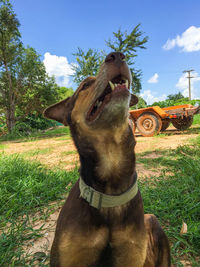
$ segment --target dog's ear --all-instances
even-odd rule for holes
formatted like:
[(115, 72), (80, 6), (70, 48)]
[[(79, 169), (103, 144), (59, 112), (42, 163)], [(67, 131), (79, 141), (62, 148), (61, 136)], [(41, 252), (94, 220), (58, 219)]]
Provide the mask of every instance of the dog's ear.
[(59, 122), (65, 124), (63, 125), (67, 125), (66, 119), (66, 115), (69, 111), (70, 104), (69, 106), (69, 104), (71, 97), (69, 97), (64, 100), (53, 105), (52, 105), (45, 110), (44, 113), (43, 113), (46, 118), (55, 120)]
[(133, 94), (131, 94), (130, 106), (129, 104), (130, 107), (136, 105), (137, 104), (139, 100), (137, 96)]

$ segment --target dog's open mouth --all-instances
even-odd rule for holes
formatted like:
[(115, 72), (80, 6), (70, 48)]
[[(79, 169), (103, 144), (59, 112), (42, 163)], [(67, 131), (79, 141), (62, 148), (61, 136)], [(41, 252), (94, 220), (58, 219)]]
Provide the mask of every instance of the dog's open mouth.
[(96, 100), (92, 105), (89, 110), (87, 114), (86, 119), (87, 121), (91, 122), (97, 118), (97, 117), (103, 109), (106, 104), (109, 103), (112, 97), (112, 95), (120, 91), (128, 90), (129, 88), (129, 81), (125, 78), (120, 75), (119, 75), (110, 81), (109, 82), (102, 94)]

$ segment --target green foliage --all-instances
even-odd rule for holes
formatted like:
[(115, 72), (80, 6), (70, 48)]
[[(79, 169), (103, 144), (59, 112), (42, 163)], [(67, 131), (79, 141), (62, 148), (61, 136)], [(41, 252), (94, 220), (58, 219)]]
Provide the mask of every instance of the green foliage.
[(74, 92), (72, 88), (60, 87), (58, 87), (57, 92), (59, 101), (64, 99), (73, 95)]
[(86, 77), (91, 76), (96, 76), (97, 73), (101, 64), (102, 64), (104, 59), (103, 52), (99, 52), (90, 48), (87, 52), (85, 52), (80, 48), (79, 47), (77, 52), (73, 54), (76, 58), (77, 63), (75, 64), (74, 64), (73, 68), (75, 72), (74, 77), (74, 82), (78, 84), (79, 85)]
[(122, 32), (120, 28), (117, 32), (113, 32), (114, 38), (112, 42), (110, 38), (106, 43), (108, 45), (107, 46), (111, 48), (114, 51), (118, 51), (122, 52), (125, 56), (127, 62), (130, 67), (130, 69), (132, 76), (132, 88), (134, 93), (139, 93), (141, 89), (141, 81), (140, 83), (141, 76), (141, 72), (140, 70), (136, 70), (133, 66), (135, 63), (135, 57), (137, 56), (137, 52), (138, 48), (144, 49), (147, 48), (143, 45), (148, 42), (148, 38), (147, 36), (143, 37), (142, 38), (143, 32), (139, 30), (140, 24), (138, 24), (131, 32), (129, 35), (127, 32), (128, 31)]
[(18, 64), (18, 77), (21, 77), (14, 82), (18, 84), (18, 94), (16, 97), (16, 119), (19, 120), (24, 119), (28, 114), (32, 114), (37, 112), (39, 115), (44, 109), (44, 108), (58, 100), (58, 92), (57, 94), (58, 87), (55, 82), (54, 78), (50, 78), (47, 74), (43, 63), (41, 62), (40, 57), (33, 48), (29, 47), (23, 49), (21, 56), (21, 61), (19, 66)]
[(9, 136), (9, 140), (13, 139), (20, 138), (28, 136), (30, 137), (30, 136), (38, 131), (46, 130), (47, 129), (51, 127), (55, 127), (57, 124), (55, 121), (44, 118), (41, 114), (37, 115), (33, 115), (35, 114), (27, 116), (24, 120), (18, 121), (17, 121), (10, 135)]
[(9, 1), (5, 1), (1, 0), (0, 3), (0, 66), (1, 68), (6, 65), (13, 61), (17, 55), (18, 49), (19, 49), (21, 45), (20, 38), (21, 36), (18, 28), (19, 28), (20, 24), (18, 18), (17, 20), (16, 15), (13, 10), (12, 6)]
[[(126, 57), (127, 62), (130, 67), (130, 69), (132, 76), (132, 87), (134, 93), (139, 93), (141, 89), (141, 85), (140, 81), (141, 77), (141, 71), (134, 68), (133, 67), (137, 53), (138, 48), (143, 49), (145, 48), (144, 44), (148, 41), (148, 37), (142, 38), (143, 32), (139, 31), (140, 24), (138, 24), (131, 32), (129, 35), (127, 32), (128, 31), (122, 32), (120, 28), (117, 32), (113, 32), (114, 38), (113, 42), (110, 38), (107, 42), (106, 40), (106, 45), (114, 51), (119, 51), (123, 53)], [(78, 85), (84, 79), (89, 76), (96, 76), (100, 66), (103, 62), (106, 54), (105, 51), (100, 51), (94, 50), (90, 48), (86, 53), (79, 47), (77, 52), (73, 54), (76, 58), (76, 63), (73, 68), (75, 72), (74, 76), (74, 80)]]
[(193, 105), (198, 104), (200, 105), (200, 100), (190, 100), (187, 98), (181, 98), (183, 99), (173, 100), (167, 99), (163, 101), (155, 102), (150, 106), (160, 106), (161, 108), (166, 107), (178, 105), (189, 104)]
[(25, 48), (20, 40), (21, 36), (19, 30), (19, 22), (15, 14), (9, 1), (0, 1), (0, 115), (1, 113), (0, 122), (2, 124), (6, 123), (8, 132), (14, 130), (16, 122), (24, 119), (28, 115), (35, 113), (41, 114), (45, 107), (57, 101), (59, 97), (57, 91), (58, 87), (55, 83), (55, 80), (47, 75), (44, 64), (41, 62), (40, 57), (34, 49), (30, 47)]
[(160, 106), (161, 108), (166, 107), (178, 105), (189, 104), (193, 105), (198, 104), (200, 105), (200, 100), (189, 100), (189, 98), (188, 97), (184, 97), (180, 92), (176, 94), (172, 94), (168, 95), (166, 100), (157, 102), (155, 102), (150, 106)]
[(171, 94), (167, 96), (167, 99), (176, 101), (180, 99), (183, 99), (184, 97), (181, 93), (180, 91), (179, 93), (175, 94)]
[[(20, 24), (15, 14), (9, 1), (0, 1), (0, 86), (0, 113), (6, 114), (6, 120), (9, 132), (14, 125), (14, 114), (15, 110), (14, 101), (15, 96), (13, 88), (12, 79), (12, 74), (14, 71), (14, 67), (18, 61), (18, 54), (21, 49), (22, 45), (20, 38), (20, 34), (18, 29)], [(4, 108), (6, 105), (6, 111)]]
[(32, 129), (39, 130), (44, 130), (51, 127), (56, 126), (56, 122), (51, 120), (49, 120), (43, 117), (43, 115), (39, 114), (41, 115), (36, 115), (32, 114), (34, 115), (28, 116), (22, 121), (27, 125), (29, 125)]

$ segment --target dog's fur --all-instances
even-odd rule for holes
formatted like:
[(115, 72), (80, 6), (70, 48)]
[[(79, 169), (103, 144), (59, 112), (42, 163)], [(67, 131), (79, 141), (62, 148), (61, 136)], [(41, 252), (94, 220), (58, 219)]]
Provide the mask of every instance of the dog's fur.
[[(117, 195), (127, 191), (136, 180), (134, 147), (136, 143), (131, 128), (128, 123), (129, 106), (131, 97), (131, 104), (137, 103), (137, 97), (130, 94), (128, 90), (122, 86), (112, 92), (106, 101), (102, 109), (92, 118), (91, 113), (91, 107), (109, 85), (110, 79), (114, 82), (121, 77), (127, 79), (130, 87), (131, 82), (130, 73), (123, 54), (115, 52), (108, 55), (97, 76), (88, 78), (83, 81), (73, 96), (62, 101), (48, 108), (44, 113), (46, 117), (57, 120), (65, 125), (69, 125), (73, 139), (80, 157), (80, 175), (86, 184), (103, 193), (113, 195)], [(90, 267), (94, 266), (113, 267), (137, 267), (170, 266), (170, 256), (168, 240), (154, 215), (148, 214), (144, 215), (142, 198), (140, 192), (128, 203), (117, 207), (96, 209), (88, 204), (80, 195), (78, 181), (72, 189), (59, 215), (55, 236), (51, 251), (50, 267)]]

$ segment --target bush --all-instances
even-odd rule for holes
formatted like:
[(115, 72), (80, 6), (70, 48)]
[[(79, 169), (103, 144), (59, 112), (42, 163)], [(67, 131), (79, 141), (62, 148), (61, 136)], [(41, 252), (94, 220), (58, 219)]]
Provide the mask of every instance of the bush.
[(162, 108), (172, 106), (187, 104), (195, 105), (196, 103), (200, 105), (200, 100), (190, 100), (187, 98), (181, 98), (183, 99), (179, 99), (175, 101), (174, 100), (170, 100), (168, 99), (163, 101), (155, 102), (151, 105), (149, 106), (158, 106)]
[(25, 118), (22, 122), (23, 123), (24, 123), (30, 127), (31, 129), (38, 130), (44, 130), (49, 128), (52, 127), (56, 126), (58, 124), (55, 121), (49, 120), (45, 118), (44, 118), (42, 114), (38, 114), (40, 115), (32, 115)]
[(25, 119), (17, 121), (15, 127), (13, 128), (11, 133), (9, 133), (7, 132), (7, 128), (6, 126), (2, 127), (0, 127), (0, 135), (4, 136), (4, 140), (14, 140), (22, 137), (31, 136), (29, 135), (34, 134), (37, 132), (41, 130), (42, 131), (47, 129), (53, 127), (60, 125), (62, 125), (52, 120), (47, 120), (49, 119), (44, 118), (42, 114), (37, 115), (33, 114), (35, 115), (30, 115), (25, 118)]

